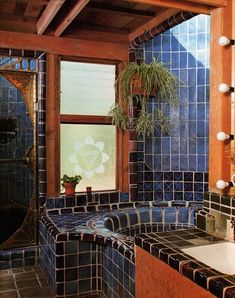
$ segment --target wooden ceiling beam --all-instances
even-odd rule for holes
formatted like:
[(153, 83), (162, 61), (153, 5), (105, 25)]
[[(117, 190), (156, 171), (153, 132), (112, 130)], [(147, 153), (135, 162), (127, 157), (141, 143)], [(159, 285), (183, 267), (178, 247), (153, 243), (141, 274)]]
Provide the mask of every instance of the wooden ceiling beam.
[(52, 36), (32, 34), (21, 33), (4, 31), (0, 31), (0, 48), (24, 49), (41, 51), (49, 53), (67, 56), (82, 57), (98, 59), (104, 59), (116, 61), (127, 61), (128, 53), (128, 42), (119, 43), (115, 42), (96, 41), (90, 40), (65, 38), (61, 37), (60, 38)]
[(57, 27), (55, 31), (55, 36), (59, 37), (65, 30), (70, 24), (77, 16), (83, 9), (87, 4), (88, 4), (89, 0), (76, 0), (76, 2), (74, 6), (72, 8)]
[(126, 8), (119, 7), (111, 5), (97, 3), (95, 2), (90, 2), (87, 7), (89, 8), (89, 11), (94, 11), (106, 13), (110, 15), (116, 15), (118, 14), (123, 16), (138, 17), (151, 18), (155, 16), (155, 13), (150, 11), (144, 11)]
[(155, 17), (151, 20), (138, 28), (134, 31), (129, 34), (129, 41), (132, 41), (137, 37), (141, 35), (145, 32), (150, 30), (172, 16), (174, 16), (180, 10), (172, 8), (171, 9), (167, 9), (160, 14)]
[(207, 5), (218, 7), (223, 7), (227, 5), (228, 1), (226, 0), (184, 0), (184, 1), (196, 3)]
[(184, 11), (188, 11), (196, 13), (206, 14), (210, 14), (211, 8), (211, 6), (202, 4), (185, 1), (171, 0), (126, 0), (126, 2), (134, 3), (139, 4), (144, 4), (154, 6), (170, 8), (173, 8)]
[(44, 33), (59, 10), (65, 1), (66, 0), (50, 0), (50, 1), (47, 6), (43, 13), (39, 19), (37, 25), (37, 33), (41, 35), (42, 34)]

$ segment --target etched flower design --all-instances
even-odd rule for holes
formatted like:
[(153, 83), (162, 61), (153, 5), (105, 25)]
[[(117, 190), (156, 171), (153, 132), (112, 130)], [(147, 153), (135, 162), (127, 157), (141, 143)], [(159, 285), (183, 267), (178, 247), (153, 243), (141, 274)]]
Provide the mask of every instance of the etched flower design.
[(77, 142), (74, 147), (75, 151), (75, 152), (70, 154), (68, 158), (68, 161), (73, 164), (74, 164), (74, 171), (77, 173), (84, 175), (87, 179), (92, 179), (96, 172), (97, 173), (99, 174), (104, 173), (105, 168), (104, 165), (110, 158), (104, 151), (103, 153), (104, 147), (104, 143), (102, 142), (95, 142), (93, 138), (89, 136), (85, 138), (84, 142), (82, 143)]

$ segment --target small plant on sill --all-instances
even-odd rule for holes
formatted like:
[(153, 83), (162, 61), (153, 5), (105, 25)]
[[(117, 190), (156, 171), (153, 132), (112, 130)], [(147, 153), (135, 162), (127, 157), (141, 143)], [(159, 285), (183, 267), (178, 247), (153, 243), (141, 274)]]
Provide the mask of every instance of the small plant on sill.
[(69, 176), (66, 174), (65, 173), (61, 179), (62, 183), (61, 182), (62, 187), (64, 187), (66, 195), (69, 196), (73, 196), (75, 193), (75, 189), (77, 184), (82, 180), (82, 176), (78, 175), (73, 176)]

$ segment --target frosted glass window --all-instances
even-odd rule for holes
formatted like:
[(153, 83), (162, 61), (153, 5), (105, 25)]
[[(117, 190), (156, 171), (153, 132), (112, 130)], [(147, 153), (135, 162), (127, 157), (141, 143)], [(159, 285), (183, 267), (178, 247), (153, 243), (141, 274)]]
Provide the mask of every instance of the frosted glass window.
[(110, 190), (115, 189), (116, 185), (115, 177), (116, 169), (116, 130), (114, 125), (94, 125), (72, 124), (61, 124), (61, 177), (65, 174), (72, 176), (78, 174), (82, 176), (83, 178), (77, 186), (76, 191), (85, 191), (87, 186), (91, 186), (93, 190)]
[(61, 61), (61, 114), (90, 115), (106, 115), (111, 106), (115, 101), (115, 91), (114, 87), (115, 79), (115, 65), (110, 65), (96, 64)]

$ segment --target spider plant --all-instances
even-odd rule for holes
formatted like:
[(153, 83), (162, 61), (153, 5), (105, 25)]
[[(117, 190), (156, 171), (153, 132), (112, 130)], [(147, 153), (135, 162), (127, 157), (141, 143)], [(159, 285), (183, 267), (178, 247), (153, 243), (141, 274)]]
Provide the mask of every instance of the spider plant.
[[(134, 62), (127, 64), (124, 70), (119, 75), (116, 81), (116, 88), (120, 95), (121, 100), (121, 104), (117, 104), (112, 107), (108, 114), (108, 117), (112, 117), (112, 123), (116, 125), (120, 129), (127, 130), (131, 123), (138, 135), (142, 134), (148, 136), (153, 135), (155, 127), (154, 124), (154, 119), (157, 123), (157, 127), (169, 132), (171, 127), (169, 119), (166, 115), (159, 110), (158, 109), (154, 115), (146, 111), (146, 106), (149, 100), (149, 98), (156, 95), (155, 100), (160, 103), (168, 103), (172, 105), (177, 105), (178, 103), (177, 94), (178, 80), (166, 67), (164, 63), (155, 60), (149, 64), (143, 61), (140, 65)], [(134, 98), (141, 103), (141, 111), (138, 118), (133, 122), (131, 118), (130, 120), (122, 107), (122, 103), (126, 102), (131, 106)]]

